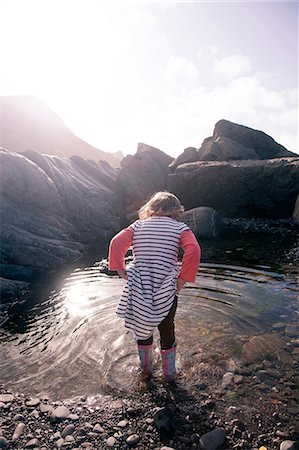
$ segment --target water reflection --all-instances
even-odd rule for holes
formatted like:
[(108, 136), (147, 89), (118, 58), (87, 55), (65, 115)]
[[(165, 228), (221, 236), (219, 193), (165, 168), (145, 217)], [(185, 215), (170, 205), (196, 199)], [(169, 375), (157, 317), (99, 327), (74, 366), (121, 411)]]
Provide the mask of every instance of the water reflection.
[[(55, 399), (80, 395), (105, 394), (113, 389), (128, 391), (136, 389), (138, 362), (136, 347), (131, 335), (125, 331), (122, 321), (114, 313), (125, 282), (117, 277), (105, 275), (95, 266), (76, 270), (66, 279), (63, 288), (54, 292), (40, 304), (31, 306), (26, 312), (26, 326), (21, 333), (13, 327), (17, 317), (11, 316), (4, 326), (1, 337), (2, 351), (0, 366), (1, 381), (6, 387), (36, 393), (46, 391)], [(277, 332), (281, 335), (280, 346), (286, 345), (293, 338), (287, 334), (287, 326), (294, 321), (299, 312), (296, 277), (263, 270), (220, 264), (203, 264), (199, 272), (196, 282), (187, 284), (180, 294), (176, 323), (178, 342), (178, 365), (196, 382), (196, 371), (199, 364), (212, 359), (214, 364), (223, 365), (234, 364), (235, 359), (244, 357), (244, 347), (255, 336), (268, 336), (266, 340), (271, 340)], [(155, 358), (156, 370), (160, 371), (159, 350), (156, 345)]]

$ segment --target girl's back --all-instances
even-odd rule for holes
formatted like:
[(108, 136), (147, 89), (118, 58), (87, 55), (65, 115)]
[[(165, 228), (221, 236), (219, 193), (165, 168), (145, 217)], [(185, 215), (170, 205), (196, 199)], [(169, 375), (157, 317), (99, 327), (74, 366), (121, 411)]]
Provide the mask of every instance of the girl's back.
[(131, 226), (134, 232), (133, 239), (133, 252), (136, 261), (161, 263), (163, 265), (177, 265), (179, 246), (181, 235), (188, 227), (183, 223), (169, 217), (161, 216), (154, 216), (144, 220), (139, 220), (133, 223)]

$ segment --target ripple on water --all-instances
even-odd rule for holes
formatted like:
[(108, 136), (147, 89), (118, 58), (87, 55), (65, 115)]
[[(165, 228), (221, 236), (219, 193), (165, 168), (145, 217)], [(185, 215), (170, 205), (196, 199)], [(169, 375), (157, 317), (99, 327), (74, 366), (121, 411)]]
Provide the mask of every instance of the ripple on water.
[[(137, 387), (138, 357), (135, 343), (131, 335), (125, 331), (122, 321), (114, 313), (125, 282), (117, 277), (104, 275), (97, 266), (75, 271), (66, 279), (61, 291), (52, 291), (50, 297), (22, 312), (22, 326), (20, 331), (13, 325), (16, 318), (12, 317), (5, 324), (1, 335), (2, 351), (0, 366), (1, 382), (8, 387), (38, 392), (47, 391), (53, 398), (106, 393), (114, 390), (131, 391)], [(180, 292), (176, 322), (178, 343), (178, 365), (184, 366), (184, 360), (197, 357), (198, 362), (215, 355), (225, 363), (229, 358), (240, 357), (243, 346), (252, 336), (271, 332), (273, 323), (290, 318), (296, 301), (296, 289), (294, 279), (284, 275), (257, 269), (215, 264), (203, 264), (194, 283), (190, 283)], [(155, 354), (155, 366), (160, 368), (158, 347)]]

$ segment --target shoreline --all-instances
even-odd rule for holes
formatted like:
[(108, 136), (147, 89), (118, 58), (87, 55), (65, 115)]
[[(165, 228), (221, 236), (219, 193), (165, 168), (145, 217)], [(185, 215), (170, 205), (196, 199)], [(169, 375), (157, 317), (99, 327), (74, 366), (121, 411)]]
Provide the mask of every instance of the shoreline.
[(31, 448), (42, 450), (62, 448), (79, 449), (126, 449), (133, 448), (147, 450), (219, 449), (224, 450), (240, 449), (255, 450), (292, 450), (299, 447), (289, 445), (287, 441), (295, 442), (299, 446), (299, 380), (297, 375), (299, 366), (299, 339), (295, 339), (296, 357), (292, 368), (267, 358), (258, 363), (245, 364), (241, 363), (230, 370), (217, 366), (217, 359), (215, 354), (215, 362), (203, 361), (199, 366), (198, 383), (190, 383), (187, 374), (192, 372), (192, 361), (178, 376), (175, 384), (167, 384), (155, 375), (149, 380), (139, 379), (139, 388), (136, 392), (118, 393), (107, 396), (76, 397), (67, 400), (51, 401), (45, 394), (34, 397), (27, 397), (21, 393), (14, 393), (0, 388), (0, 448), (22, 449)]

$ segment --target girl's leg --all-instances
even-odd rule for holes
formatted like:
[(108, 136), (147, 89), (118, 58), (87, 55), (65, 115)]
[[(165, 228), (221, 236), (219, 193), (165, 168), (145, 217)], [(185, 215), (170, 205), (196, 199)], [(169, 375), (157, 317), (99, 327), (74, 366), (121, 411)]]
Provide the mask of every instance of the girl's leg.
[(170, 382), (174, 381), (176, 370), (175, 366), (176, 350), (175, 335), (174, 318), (177, 307), (177, 296), (175, 296), (173, 304), (167, 316), (161, 323), (158, 328), (160, 333), (161, 343), (161, 352), (163, 373), (165, 381)]
[(172, 348), (175, 342), (175, 332), (174, 319), (177, 307), (177, 303), (178, 297), (176, 296), (175, 295), (173, 304), (168, 314), (164, 320), (162, 321), (158, 327), (160, 333), (161, 347), (162, 350), (166, 350)]
[(143, 374), (150, 375), (152, 372), (152, 352), (153, 340), (153, 336), (152, 336), (146, 340), (138, 340), (137, 342), (141, 368)]

